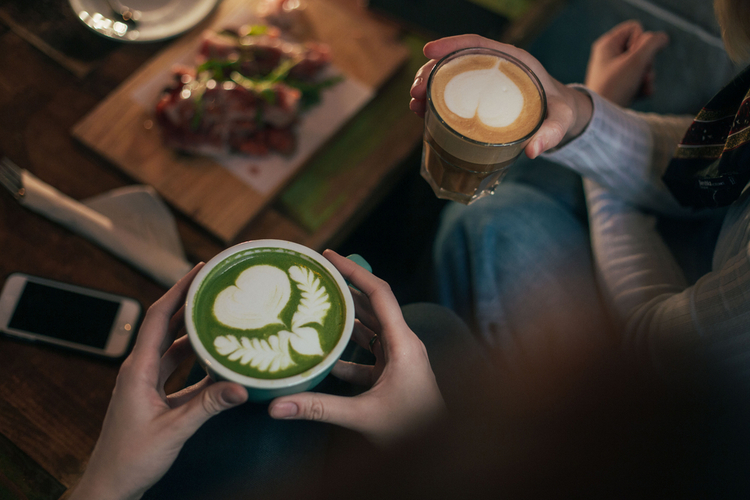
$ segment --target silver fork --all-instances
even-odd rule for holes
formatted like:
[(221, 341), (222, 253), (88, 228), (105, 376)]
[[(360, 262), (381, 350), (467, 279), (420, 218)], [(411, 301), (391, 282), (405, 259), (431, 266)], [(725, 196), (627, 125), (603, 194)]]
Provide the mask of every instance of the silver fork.
[(0, 184), (6, 188), (14, 197), (17, 200), (21, 199), (25, 195), (25, 191), (22, 180), (22, 169), (16, 165), (9, 159), (7, 157), (3, 157), (0, 161)]

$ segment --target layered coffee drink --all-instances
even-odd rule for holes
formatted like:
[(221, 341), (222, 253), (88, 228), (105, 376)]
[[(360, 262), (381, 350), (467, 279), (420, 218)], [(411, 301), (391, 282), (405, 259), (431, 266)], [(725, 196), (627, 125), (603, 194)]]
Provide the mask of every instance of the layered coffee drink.
[(192, 320), (199, 339), (212, 358), (237, 374), (260, 379), (278, 379), (295, 376), (313, 368), (337, 345), (345, 327), (346, 306), (342, 293), (333, 276), (316, 261), (305, 255), (286, 248), (262, 247), (247, 250), (230, 256), (217, 264), (203, 280), (195, 295), (192, 310)]
[(490, 193), (503, 176), (507, 167), (514, 161), (543, 121), (546, 110), (546, 100), (542, 86), (531, 70), (510, 56), (492, 49), (474, 48), (457, 51), (441, 60), (432, 71), (428, 84), (428, 107), (425, 117), (425, 124), (422, 175), (428, 180), (439, 197), (469, 203)]

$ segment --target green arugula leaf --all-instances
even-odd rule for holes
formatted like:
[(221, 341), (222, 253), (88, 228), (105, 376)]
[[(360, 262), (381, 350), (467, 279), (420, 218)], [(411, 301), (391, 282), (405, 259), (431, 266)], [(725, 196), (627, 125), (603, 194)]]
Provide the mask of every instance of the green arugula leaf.
[(219, 35), (225, 36), (237, 39), (247, 36), (259, 36), (263, 35), (267, 33), (269, 28), (267, 25), (262, 25), (248, 25), (240, 27), (239, 30), (236, 31), (232, 29), (224, 29), (218, 32)]
[(257, 80), (246, 77), (235, 71), (230, 74), (230, 79), (236, 84), (241, 86), (257, 95), (267, 102), (272, 105), (275, 104), (276, 95), (273, 89), (273, 84), (277, 82), (267, 79), (263, 79)]
[(212, 78), (218, 81), (223, 81), (227, 80), (227, 75), (239, 68), (239, 60), (228, 60), (208, 59), (196, 68), (196, 74), (200, 75), (206, 72), (210, 73)]
[(274, 83), (285, 80), (288, 76), (291, 69), (299, 63), (299, 59), (288, 59), (281, 61), (279, 65), (264, 79)]
[(247, 33), (242, 33), (243, 36), (259, 36), (263, 35), (267, 33), (269, 29), (267, 25), (252, 25), (247, 29)]
[(325, 89), (333, 86), (344, 80), (343, 76), (338, 75), (319, 82), (305, 82), (294, 79), (288, 79), (284, 82), (291, 87), (298, 89), (302, 93), (301, 98), (302, 108), (307, 109), (317, 104), (321, 101), (321, 92)]

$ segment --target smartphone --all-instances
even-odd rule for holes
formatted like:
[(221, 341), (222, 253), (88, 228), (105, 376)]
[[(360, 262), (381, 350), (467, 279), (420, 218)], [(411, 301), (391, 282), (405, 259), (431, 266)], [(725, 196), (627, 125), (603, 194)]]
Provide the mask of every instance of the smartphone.
[(7, 279), (0, 294), (0, 330), (13, 337), (50, 344), (108, 358), (119, 359), (127, 353), (139, 323), (142, 309), (140, 303), (135, 299), (20, 273), (12, 273)]

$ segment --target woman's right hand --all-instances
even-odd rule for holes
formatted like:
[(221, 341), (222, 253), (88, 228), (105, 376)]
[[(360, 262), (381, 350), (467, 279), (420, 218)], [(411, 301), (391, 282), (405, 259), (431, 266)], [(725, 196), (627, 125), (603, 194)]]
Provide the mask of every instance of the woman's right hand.
[(533, 159), (543, 152), (563, 144), (583, 131), (591, 118), (592, 106), (590, 98), (585, 94), (562, 84), (550, 76), (539, 61), (524, 50), (476, 35), (460, 35), (441, 39), (425, 44), (424, 53), (430, 60), (417, 72), (411, 91), (410, 109), (423, 118), (425, 112), (427, 80), (430, 72), (439, 59), (457, 50), (472, 47), (484, 47), (499, 50), (512, 56), (524, 63), (536, 74), (544, 88), (547, 100), (547, 115), (541, 127), (526, 146), (525, 151), (528, 157)]
[(399, 305), (388, 284), (347, 258), (328, 249), (323, 255), (334, 264), (344, 277), (358, 289), (353, 292), (357, 318), (351, 338), (362, 347), (371, 349), (376, 358), (375, 365), (363, 365), (339, 361), (333, 369), (333, 374), (339, 378), (370, 389), (356, 397), (343, 397), (317, 393), (303, 393), (277, 398), (270, 404), (269, 413), (275, 419), (303, 419), (327, 422), (358, 431), (375, 444), (386, 445), (414, 432), (443, 414), (445, 407), (430, 364), (425, 346), (406, 324)]

